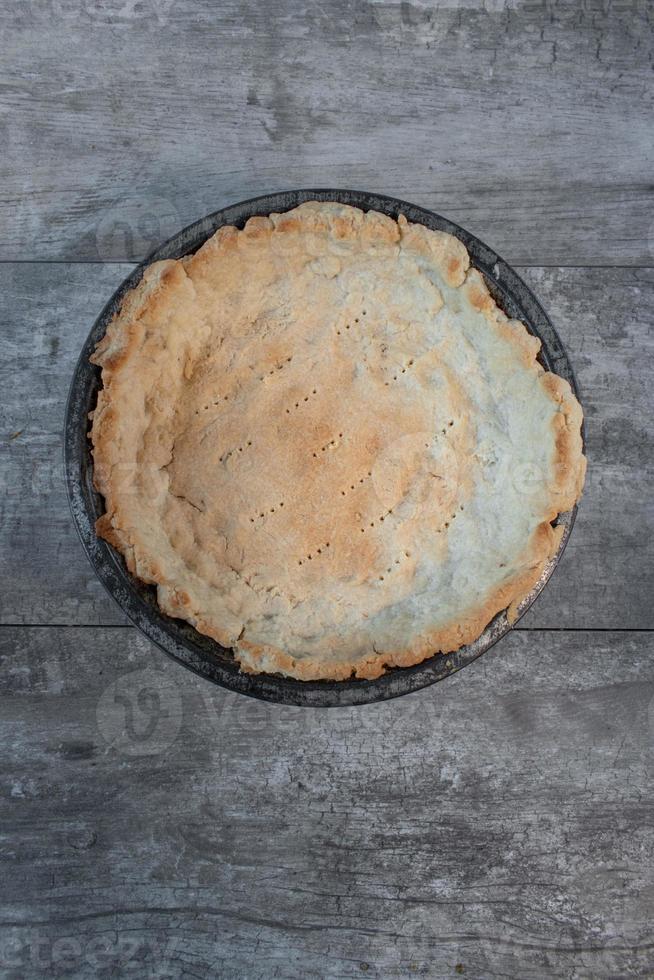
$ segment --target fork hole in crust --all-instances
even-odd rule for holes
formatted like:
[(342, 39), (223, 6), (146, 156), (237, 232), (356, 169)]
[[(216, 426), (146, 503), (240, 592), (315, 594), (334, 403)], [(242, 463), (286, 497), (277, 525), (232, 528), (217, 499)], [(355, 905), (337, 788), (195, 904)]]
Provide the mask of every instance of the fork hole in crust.
[(330, 548), (330, 542), (328, 541), (316, 548), (315, 552), (310, 554), (306, 555), (304, 560), (302, 559), (298, 559), (298, 565), (301, 566), (303, 565), (304, 561), (312, 561), (316, 557), (323, 554), (323, 549), (327, 549)]

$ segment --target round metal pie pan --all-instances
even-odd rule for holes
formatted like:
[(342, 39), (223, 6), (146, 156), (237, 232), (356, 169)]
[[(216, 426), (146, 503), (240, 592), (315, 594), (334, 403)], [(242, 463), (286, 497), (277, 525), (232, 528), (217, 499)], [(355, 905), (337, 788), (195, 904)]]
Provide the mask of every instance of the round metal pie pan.
[[(231, 690), (268, 701), (301, 706), (327, 707), (371, 703), (403, 695), (440, 681), (474, 661), (511, 629), (504, 611), (496, 616), (475, 642), (447, 655), (437, 654), (414, 667), (393, 668), (376, 680), (303, 681), (272, 674), (249, 675), (241, 672), (233, 654), (186, 623), (163, 614), (157, 605), (155, 588), (141, 583), (128, 572), (121, 555), (94, 533), (95, 520), (104, 512), (104, 500), (93, 488), (93, 463), (88, 436), (89, 414), (95, 406), (100, 382), (100, 369), (89, 362), (89, 357), (119, 307), (124, 295), (140, 281), (145, 266), (156, 260), (180, 257), (195, 251), (222, 225), (242, 226), (252, 216), (286, 211), (308, 200), (336, 201), (366, 210), (376, 210), (395, 218), (401, 213), (410, 221), (453, 234), (465, 244), (473, 265), (481, 271), (496, 302), (512, 318), (520, 319), (541, 341), (540, 363), (565, 378), (579, 398), (573, 370), (555, 330), (537, 299), (516, 273), (487, 245), (450, 221), (434, 213), (392, 197), (345, 189), (308, 189), (269, 194), (227, 207), (196, 221), (159, 247), (124, 280), (98, 317), (82, 349), (72, 380), (66, 411), (64, 447), (67, 488), (73, 518), (85, 550), (101, 582), (131, 621), (166, 653), (202, 677)], [(566, 528), (559, 549), (517, 611), (523, 615), (545, 586), (565, 548), (576, 516), (576, 507), (557, 519)]]

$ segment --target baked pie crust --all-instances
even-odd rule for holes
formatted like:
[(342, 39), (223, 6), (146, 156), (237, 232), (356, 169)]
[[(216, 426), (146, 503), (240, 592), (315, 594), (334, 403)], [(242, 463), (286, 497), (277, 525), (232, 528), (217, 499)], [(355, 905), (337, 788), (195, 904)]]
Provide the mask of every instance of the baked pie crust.
[(580, 430), (582, 411), (567, 382), (539, 366), (539, 341), (497, 307), (461, 241), (448, 234), (340, 204), (311, 202), (283, 214), (251, 218), (242, 230), (223, 226), (194, 256), (153, 263), (127, 297), (90, 360), (101, 366), (103, 383), (92, 423), (95, 485), (107, 504), (96, 531), (124, 555), (130, 573), (156, 586), (160, 608), (231, 649), (245, 672), (276, 672), (302, 679), (376, 678), (390, 666), (407, 666), (472, 642), (499, 610), (514, 611), (556, 551), (564, 529), (550, 523), (577, 502), (586, 472)]

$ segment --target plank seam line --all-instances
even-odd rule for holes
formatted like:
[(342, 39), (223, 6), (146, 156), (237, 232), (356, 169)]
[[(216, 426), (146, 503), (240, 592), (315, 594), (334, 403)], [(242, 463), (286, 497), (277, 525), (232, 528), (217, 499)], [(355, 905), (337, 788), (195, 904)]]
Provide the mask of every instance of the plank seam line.
[[(557, 263), (506, 263), (516, 270), (525, 269), (561, 269), (634, 270), (649, 270), (654, 269), (654, 264), (650, 263), (628, 264), (613, 264), (601, 263), (597, 264)], [(141, 263), (143, 259), (127, 259), (100, 260), (84, 259), (0, 259), (0, 265), (25, 264), (54, 265), (130, 265), (135, 267)]]
[[(555, 632), (578, 633), (649, 633), (654, 632), (654, 627), (523, 627), (513, 627), (512, 632)], [(88, 624), (66, 623), (0, 623), (0, 629), (130, 629), (137, 630), (138, 628), (130, 623), (116, 624)]]

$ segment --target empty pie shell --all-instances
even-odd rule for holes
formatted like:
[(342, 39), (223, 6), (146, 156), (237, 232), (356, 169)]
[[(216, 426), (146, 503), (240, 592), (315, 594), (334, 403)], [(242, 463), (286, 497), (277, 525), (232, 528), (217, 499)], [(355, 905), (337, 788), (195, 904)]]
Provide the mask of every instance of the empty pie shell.
[(97, 532), (123, 554), (130, 573), (156, 586), (159, 606), (232, 650), (243, 671), (274, 672), (301, 679), (376, 678), (389, 667), (413, 665), (435, 654), (451, 652), (475, 640), (498, 612), (509, 607), (509, 616), (537, 581), (564, 533), (555, 519), (579, 500), (585, 475), (580, 406), (567, 382), (539, 365), (539, 341), (499, 309), (461, 241), (447, 233), (340, 204), (309, 202), (283, 214), (251, 218), (242, 230), (224, 226), (192, 256), (153, 263), (124, 301), (91, 359), (103, 372), (92, 428), (95, 485), (105, 499), (106, 512), (97, 522)]

